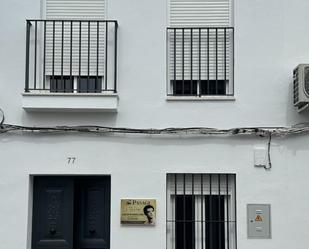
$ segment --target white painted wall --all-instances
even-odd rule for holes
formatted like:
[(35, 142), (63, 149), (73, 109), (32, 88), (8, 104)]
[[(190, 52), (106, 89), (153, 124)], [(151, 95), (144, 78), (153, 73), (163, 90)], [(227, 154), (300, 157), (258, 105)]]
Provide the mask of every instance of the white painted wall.
[[(269, 248), (274, 249), (295, 247), (305, 249), (309, 243), (308, 216), (309, 201), (306, 196), (308, 168), (307, 163), (309, 149), (308, 136), (300, 136), (284, 139), (274, 138), (272, 146), (273, 169), (268, 172), (253, 167), (253, 146), (267, 144), (267, 138), (220, 138), (128, 136), (58, 135), (21, 134), (0, 135), (0, 156), (1, 160), (0, 175), (0, 230), (1, 248), (19, 249), (26, 248), (28, 231), (29, 174), (111, 174), (112, 190), (111, 249), (165, 248), (165, 178), (167, 172), (210, 172), (237, 173), (238, 248)], [(70, 125), (87, 124), (135, 128), (150, 127), (155, 128), (197, 126), (220, 127), (255, 126), (284, 126), (309, 120), (308, 114), (297, 114), (292, 105), (292, 70), (299, 63), (309, 62), (309, 36), (307, 22), (309, 4), (308, 0), (235, 0), (235, 101), (218, 101), (178, 102), (166, 101), (166, 47), (165, 30), (167, 21), (166, 0), (145, 1), (141, 0), (108, 0), (108, 19), (117, 19), (119, 23), (119, 55), (118, 59), (119, 81), (119, 113), (26, 113), (21, 108), (24, 83), (25, 41), (25, 18), (40, 18), (40, 0), (14, 0), (1, 2), (0, 15), (1, 34), (0, 39), (0, 108), (4, 110), (7, 123), (29, 125)], [(158, 203), (157, 224), (154, 228), (134, 227), (122, 227), (119, 220), (120, 198), (156, 198)], [(247, 240), (246, 235), (246, 203), (270, 203), (272, 207), (272, 240)], [(75, 166), (66, 165), (66, 156), (77, 156)]]
[[(165, 248), (165, 186), (166, 172), (187, 172), (192, 173), (211, 172), (236, 173), (237, 193), (238, 248), (248, 248), (252, 249), (265, 248), (294, 248), (296, 241), (298, 249), (306, 249), (309, 242), (309, 233), (307, 226), (309, 220), (307, 213), (309, 203), (306, 193), (308, 186), (307, 176), (309, 172), (307, 165), (307, 158), (309, 147), (308, 138), (274, 139), (271, 153), (273, 165), (272, 170), (266, 172), (263, 168), (253, 168), (253, 147), (257, 145), (265, 145), (268, 139), (261, 138), (257, 139), (183, 138), (178, 137), (170, 138), (162, 138), (150, 137), (145, 138), (86, 135), (76, 136), (48, 135), (44, 136), (38, 135), (23, 136), (15, 135), (2, 135), (0, 147), (1, 155), (0, 193), (1, 197), (0, 218), (1, 248), (26, 248), (27, 235), (28, 195), (29, 174), (111, 174), (112, 178), (111, 187), (112, 195), (111, 208), (112, 212), (111, 223), (111, 248), (115, 249), (124, 247), (128, 249), (153, 248)], [(151, 228), (139, 227), (124, 227), (120, 225), (120, 198), (156, 198), (158, 206), (157, 211), (157, 225)], [(272, 210), (272, 240), (250, 240), (246, 238), (246, 203), (270, 203)], [(73, 166), (67, 165), (66, 156), (77, 156), (76, 162)]]

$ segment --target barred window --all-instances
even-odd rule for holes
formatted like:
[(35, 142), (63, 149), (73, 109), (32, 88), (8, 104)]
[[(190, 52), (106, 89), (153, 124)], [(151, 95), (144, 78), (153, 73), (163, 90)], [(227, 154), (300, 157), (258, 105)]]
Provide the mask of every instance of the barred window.
[(168, 80), (167, 89), (168, 96), (195, 96), (199, 97), (206, 96), (234, 96), (234, 85), (233, 81), (234, 75), (234, 31), (232, 19), (233, 13), (233, 0), (168, 0), (169, 26), (167, 29), (167, 75)]
[(236, 176), (233, 174), (167, 174), (167, 249), (236, 249), (236, 184), (235, 180)]

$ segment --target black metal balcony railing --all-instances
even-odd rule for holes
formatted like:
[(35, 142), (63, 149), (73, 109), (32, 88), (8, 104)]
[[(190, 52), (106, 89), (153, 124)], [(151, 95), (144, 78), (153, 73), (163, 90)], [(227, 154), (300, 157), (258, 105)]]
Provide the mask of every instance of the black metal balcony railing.
[(167, 94), (173, 96), (204, 96), (215, 95), (234, 96), (234, 90), (233, 80), (234, 76), (234, 28), (232, 27), (169, 27), (167, 30), (168, 77)]
[(25, 83), (25, 92), (50, 92), (73, 93), (99, 93), (106, 92), (117, 93), (117, 33), (118, 23), (114, 20), (26, 20), (26, 60)]

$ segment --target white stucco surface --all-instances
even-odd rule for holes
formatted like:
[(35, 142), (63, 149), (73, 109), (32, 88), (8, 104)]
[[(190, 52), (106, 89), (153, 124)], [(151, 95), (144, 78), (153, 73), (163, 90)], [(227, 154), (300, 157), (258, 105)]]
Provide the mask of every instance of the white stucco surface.
[[(0, 134), (0, 156), (1, 160), (0, 175), (0, 249), (30, 249), (31, 200), (30, 175), (37, 174), (111, 174), (111, 249), (150, 249), (165, 248), (165, 224), (166, 174), (171, 172), (186, 173), (236, 173), (237, 195), (237, 244), (239, 249), (256, 249), (307, 248), (309, 242), (308, 217), (309, 201), (306, 194), (308, 186), (308, 169), (309, 135), (302, 135), (285, 138), (273, 138), (271, 148), (272, 170), (266, 171), (262, 168), (254, 168), (253, 150), (255, 146), (267, 146), (268, 138), (252, 137), (240, 137), (138, 136), (109, 136), (86, 134), (34, 134), (22, 133)], [(107, 14), (109, 19), (119, 20), (118, 54), (118, 113), (44, 113), (27, 113), (22, 108), (22, 97), (25, 75), (25, 18), (40, 18), (40, 0), (16, 0), (1, 2), (0, 15), (1, 34), (0, 39), (0, 108), (5, 112), (5, 123), (33, 126), (76, 125), (95, 125), (138, 128), (153, 128), (198, 126), (224, 128), (247, 126), (286, 126), (309, 121), (309, 113), (298, 114), (292, 104), (292, 71), (297, 64), (309, 62), (309, 36), (307, 24), (309, 1), (305, 0), (290, 1), (286, 0), (234, 0), (235, 51), (235, 101), (166, 101), (166, 48), (167, 0), (109, 0)], [(120, 198), (157, 198), (157, 225), (153, 228), (120, 226)], [(247, 240), (246, 207), (247, 203), (271, 203), (272, 238), (268, 240)], [(71, 156), (77, 157), (74, 165), (69, 165), (66, 159)]]
[[(0, 180), (1, 184), (1, 196), (2, 200), (0, 218), (4, 221), (0, 228), (3, 248), (26, 248), (29, 193), (29, 175), (36, 174), (108, 174), (112, 175), (111, 188), (112, 195), (111, 208), (112, 212), (111, 221), (111, 248), (120, 248), (125, 247), (130, 249), (145, 248), (165, 248), (165, 210), (166, 174), (176, 172), (199, 173), (236, 173), (237, 193), (237, 208), (238, 248), (272, 248), (293, 247), (295, 240), (299, 241), (298, 248), (306, 248), (308, 241), (308, 232), (306, 228), (309, 221), (306, 213), (309, 203), (305, 195), (308, 184), (306, 175), (308, 174), (306, 157), (308, 153), (309, 146), (307, 142), (308, 137), (287, 139), (274, 139), (271, 152), (273, 167), (270, 171), (253, 167), (253, 146), (264, 146), (267, 142), (266, 138), (252, 139), (182, 138), (160, 138), (152, 137), (142, 138), (111, 136), (84, 135), (78, 136), (64, 135), (27, 135), (23, 137), (12, 135), (1, 136), (1, 155), (2, 163)], [(120, 226), (120, 198), (157, 198), (157, 225), (151, 228)], [(247, 239), (246, 203), (270, 203), (272, 210), (272, 240), (252, 240)], [(74, 165), (66, 164), (69, 156), (77, 157)], [(155, 241), (149, 246), (149, 240)], [(18, 240), (14, 237), (19, 234)]]

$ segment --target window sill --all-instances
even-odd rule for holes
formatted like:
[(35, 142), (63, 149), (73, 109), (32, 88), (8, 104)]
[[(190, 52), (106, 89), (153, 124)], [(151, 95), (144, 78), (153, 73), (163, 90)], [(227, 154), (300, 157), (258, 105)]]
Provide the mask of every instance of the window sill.
[(31, 112), (117, 112), (118, 102), (118, 95), (113, 93), (22, 93), (22, 106), (24, 110)]
[(118, 96), (118, 94), (116, 93), (75, 93), (71, 92), (65, 93), (57, 92), (53, 93), (49, 92), (29, 92), (25, 93), (22, 93), (23, 96), (73, 96), (77, 97), (84, 96), (96, 96), (100, 97), (105, 96)]
[(169, 101), (234, 101), (236, 100), (234, 96), (204, 96), (200, 97), (196, 96), (167, 96), (166, 100)]

